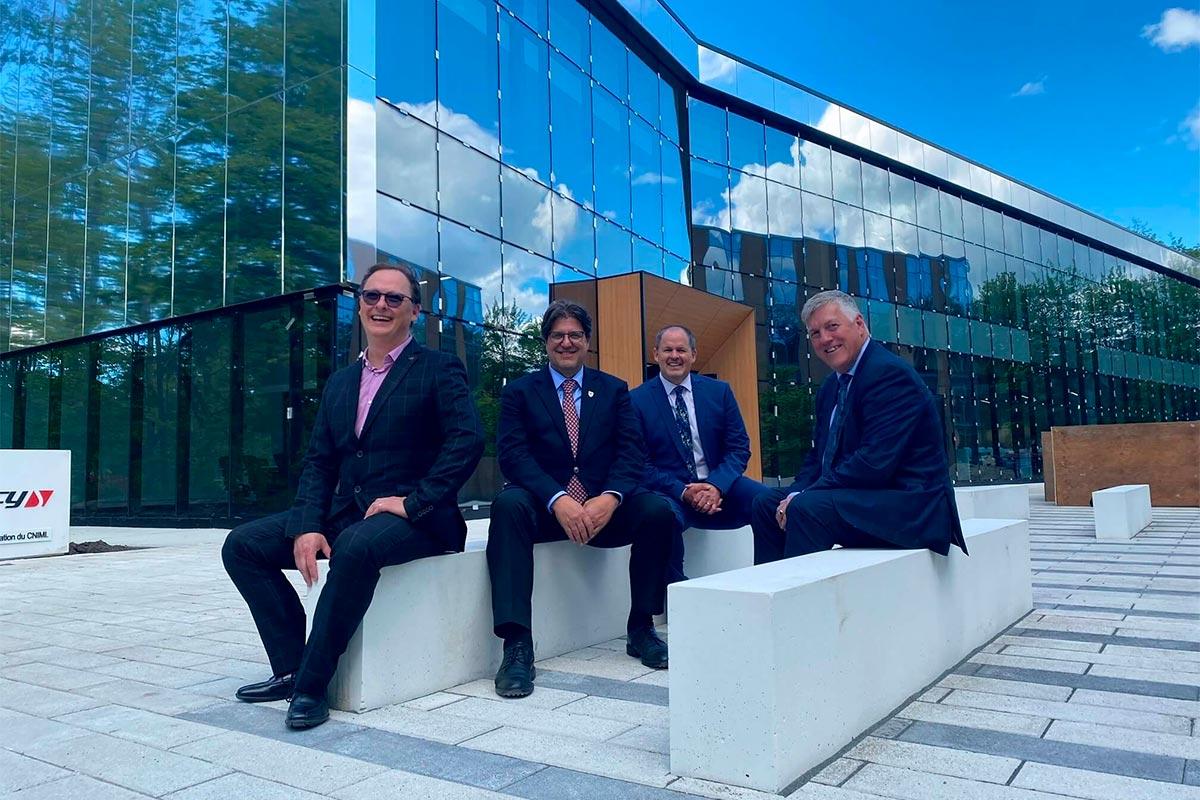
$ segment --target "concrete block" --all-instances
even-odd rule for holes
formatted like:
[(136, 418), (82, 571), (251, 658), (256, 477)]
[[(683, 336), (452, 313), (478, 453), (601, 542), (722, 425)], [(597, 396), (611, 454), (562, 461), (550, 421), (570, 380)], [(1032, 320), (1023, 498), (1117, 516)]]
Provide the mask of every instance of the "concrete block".
[(1103, 540), (1128, 540), (1150, 524), (1152, 516), (1150, 488), (1148, 484), (1118, 486), (1093, 492), (1092, 499), (1095, 521), (1096, 538)]
[(924, 550), (893, 551), (841, 549), (682, 582), (670, 586), (668, 599), (671, 628), (671, 772), (775, 793), (833, 754), (972, 651), (1028, 612), (1033, 605), (1027, 521), (974, 519), (963, 522), (970, 558), (954, 548), (946, 558)]
[[(494, 674), (502, 654), (501, 642), (492, 633), (490, 582), (482, 541), (474, 540), (466, 552), (423, 559), (384, 569), (369, 610), (341, 659), (328, 693), (332, 707), (343, 710), (363, 711), (405, 701)], [(533, 603), (533, 631), (537, 658), (546, 659), (623, 635), (629, 606), (628, 548), (605, 550), (564, 541), (540, 544), (535, 547), (535, 573)], [(321, 561), (322, 578), (303, 599), (310, 619), (318, 601), (326, 567)]]
[(750, 526), (732, 530), (712, 530), (693, 528), (684, 531), (684, 573), (691, 578), (703, 577), (753, 565), (753, 535)]
[(1030, 499), (1028, 486), (1023, 484), (956, 487), (954, 491), (960, 520), (981, 518), (996, 519), (1030, 519)]

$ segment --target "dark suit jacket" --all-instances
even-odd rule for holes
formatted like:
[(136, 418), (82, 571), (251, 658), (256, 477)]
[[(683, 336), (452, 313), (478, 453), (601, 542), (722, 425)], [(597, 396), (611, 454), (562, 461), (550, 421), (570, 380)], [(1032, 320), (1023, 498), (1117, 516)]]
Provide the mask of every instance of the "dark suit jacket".
[(965, 550), (943, 442), (942, 425), (933, 396), (912, 367), (873, 340), (869, 341), (849, 388), (848, 409), (830, 476), (821, 477), (822, 458), (827, 445), (830, 419), (837, 401), (837, 375), (832, 373), (823, 383), (817, 398), (815, 446), (808, 454), (789, 491), (838, 491), (837, 509), (846, 522), (867, 533), (906, 548), (926, 548), (945, 555), (951, 542)]
[[(750, 456), (750, 443), (741, 414), (731, 388), (727, 383), (698, 374), (692, 374), (691, 381), (697, 428), (709, 473), (705, 481), (713, 485), (724, 495), (745, 470)], [(686, 483), (691, 482), (684, 446), (678, 434), (673, 406), (660, 378), (654, 377), (630, 392), (630, 399), (640, 421), (647, 454), (644, 486), (674, 499), (680, 499)]]
[(557, 389), (546, 366), (507, 384), (502, 393), (497, 439), (500, 467), (507, 481), (529, 491), (544, 507), (555, 494), (565, 490), (572, 475), (577, 473), (590, 498), (607, 491), (616, 491), (626, 499), (638, 490), (644, 462), (641, 432), (630, 403), (627, 384), (614, 376), (585, 367), (582, 388), (578, 456), (573, 458)]
[(447, 550), (462, 550), (467, 528), (457, 505), (457, 493), (479, 461), (484, 446), (481, 427), (468, 391), (465, 369), (457, 357), (426, 348), (412, 340), (393, 366), (375, 395), (360, 437), (354, 434), (362, 367), (361, 359), (333, 374), (325, 386), (294, 504), (288, 517), (287, 534), (292, 537), (310, 531), (325, 531), (329, 520), (353, 508), (362, 514), (378, 496), (404, 496), (409, 522), (438, 536)]

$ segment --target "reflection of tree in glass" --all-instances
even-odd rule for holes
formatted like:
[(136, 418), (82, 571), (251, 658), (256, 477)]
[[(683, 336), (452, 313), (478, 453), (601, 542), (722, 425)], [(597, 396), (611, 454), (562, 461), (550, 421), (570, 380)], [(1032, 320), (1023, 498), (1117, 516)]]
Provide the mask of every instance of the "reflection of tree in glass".
[(483, 314), (485, 324), (480, 361), (480, 378), (475, 388), (475, 400), (485, 432), (485, 456), (494, 456), (496, 427), (499, 415), (499, 399), (506, 380), (518, 377), (537, 368), (544, 362), (545, 352), (540, 336), (540, 324), (531, 314), (523, 310), (514, 302), (504, 306), (496, 300)]
[(798, 368), (775, 365), (776, 382), (772, 391), (760, 393), (760, 433), (764, 475), (773, 474), (785, 478), (795, 475), (812, 444), (814, 406), (812, 393), (807, 385), (796, 382), (804, 380)]

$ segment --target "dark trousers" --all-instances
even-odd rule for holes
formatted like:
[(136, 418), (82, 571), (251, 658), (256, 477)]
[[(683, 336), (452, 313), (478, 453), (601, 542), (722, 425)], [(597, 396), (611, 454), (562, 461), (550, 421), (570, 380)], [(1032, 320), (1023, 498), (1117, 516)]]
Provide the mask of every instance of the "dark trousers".
[(294, 540), (285, 536), (286, 512), (241, 525), (229, 533), (221, 553), (225, 568), (250, 609), (275, 675), (296, 674), (296, 692), (323, 696), (340, 658), (365, 614), (377, 585), (380, 568), (442, 553), (444, 548), (431, 533), (418, 529), (401, 517), (386, 512), (362, 519), (356, 509), (333, 520), (326, 535), (333, 553), (313, 619), (311, 634), (305, 644), (305, 615), (301, 600), (281, 570), (296, 569), (293, 552)]
[(837, 491), (820, 491), (802, 492), (796, 495), (787, 506), (785, 529), (780, 529), (776, 519), (777, 507), (787, 494), (782, 490), (772, 489), (757, 496), (753, 503), (751, 523), (754, 535), (754, 555), (755, 565), (831, 549), (835, 544), (850, 548), (868, 548), (895, 549), (898, 545), (870, 535), (846, 523), (837, 511)]
[[(534, 553), (534, 544), (569, 539), (555, 517), (525, 489), (509, 485), (504, 489), (492, 504), (486, 553), (491, 581), (494, 628), (499, 636), (502, 626), (516, 625), (531, 630)], [(662, 614), (664, 607), (665, 593), (664, 574), (670, 546), (671, 512), (661, 497), (647, 492), (628, 497), (618, 506), (609, 522), (588, 544), (595, 547), (610, 548), (632, 545), (629, 565), (631, 605), (631, 616)]]
[(675, 519), (675, 526), (672, 536), (672, 548), (667, 568), (666, 579), (668, 584), (687, 579), (683, 569), (684, 554), (683, 531), (690, 527), (714, 530), (731, 530), (743, 527), (751, 522), (753, 502), (758, 495), (769, 490), (765, 485), (745, 477), (738, 477), (722, 499), (721, 510), (715, 514), (704, 514), (690, 507), (680, 499), (662, 496), (668, 503)]

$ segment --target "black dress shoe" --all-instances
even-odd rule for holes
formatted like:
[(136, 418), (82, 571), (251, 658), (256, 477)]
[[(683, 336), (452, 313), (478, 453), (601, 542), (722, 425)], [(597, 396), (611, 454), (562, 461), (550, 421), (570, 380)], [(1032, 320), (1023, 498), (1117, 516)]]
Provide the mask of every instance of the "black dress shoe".
[(641, 628), (628, 632), (626, 652), (630, 656), (640, 659), (643, 665), (655, 669), (665, 669), (668, 665), (668, 650), (667, 645), (657, 634), (653, 628)]
[(293, 697), (286, 716), (285, 723), (288, 728), (295, 730), (309, 729), (321, 725), (329, 719), (329, 708), (324, 696), (319, 696), (297, 693)]
[(500, 697), (515, 698), (528, 696), (534, 689), (533, 680), (536, 674), (536, 670), (533, 664), (534, 656), (532, 646), (525, 642), (517, 642), (505, 647), (503, 660), (495, 678), (495, 690)]
[(235, 692), (237, 699), (250, 703), (267, 702), (290, 699), (293, 693), (294, 685), (294, 674), (290, 673), (283, 676), (274, 676), (265, 681), (244, 685)]

